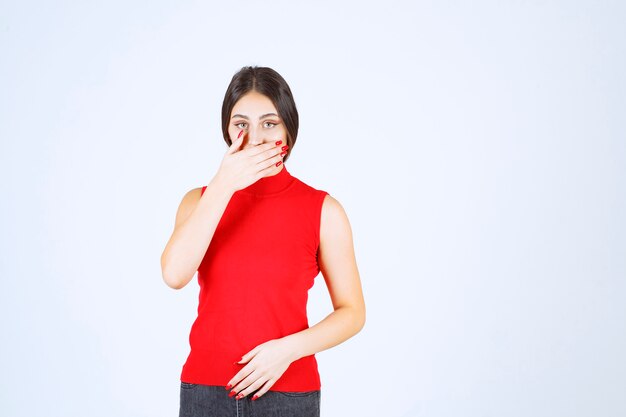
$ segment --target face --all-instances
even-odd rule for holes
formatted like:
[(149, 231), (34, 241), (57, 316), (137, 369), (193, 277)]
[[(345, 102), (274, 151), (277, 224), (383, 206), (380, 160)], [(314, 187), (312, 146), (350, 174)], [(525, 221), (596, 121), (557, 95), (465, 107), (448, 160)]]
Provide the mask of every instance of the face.
[(244, 130), (244, 137), (242, 147), (244, 149), (264, 143), (282, 140), (283, 144), (287, 144), (287, 131), (274, 105), (268, 97), (255, 91), (251, 91), (240, 98), (234, 106), (231, 112), (228, 130), (231, 141), (235, 140), (241, 130)]

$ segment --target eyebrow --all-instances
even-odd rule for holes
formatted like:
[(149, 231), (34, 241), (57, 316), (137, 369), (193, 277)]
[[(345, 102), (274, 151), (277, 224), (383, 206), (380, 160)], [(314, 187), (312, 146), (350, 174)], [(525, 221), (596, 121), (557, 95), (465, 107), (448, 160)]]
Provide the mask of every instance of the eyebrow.
[[(270, 116), (274, 116), (278, 117), (278, 115), (274, 113), (266, 113), (268, 114), (261, 115), (259, 118), (259, 120), (263, 119)], [(235, 114), (231, 119), (238, 117), (248, 120), (250, 119), (247, 116), (239, 114)]]

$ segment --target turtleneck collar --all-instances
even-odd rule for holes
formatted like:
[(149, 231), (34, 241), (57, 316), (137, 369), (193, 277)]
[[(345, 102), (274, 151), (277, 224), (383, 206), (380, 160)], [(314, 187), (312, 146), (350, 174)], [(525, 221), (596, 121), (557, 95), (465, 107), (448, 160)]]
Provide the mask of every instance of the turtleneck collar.
[(289, 172), (285, 164), (283, 162), (282, 168), (277, 174), (270, 176), (261, 178), (254, 183), (245, 188), (240, 190), (245, 193), (260, 196), (277, 194), (287, 189), (292, 184), (295, 179)]

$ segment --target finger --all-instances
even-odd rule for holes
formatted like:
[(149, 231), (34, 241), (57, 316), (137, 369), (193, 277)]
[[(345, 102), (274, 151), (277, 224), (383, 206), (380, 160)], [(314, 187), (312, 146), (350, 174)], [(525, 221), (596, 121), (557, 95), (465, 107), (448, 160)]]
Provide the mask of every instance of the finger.
[(259, 388), (263, 386), (264, 382), (262, 378), (257, 378), (257, 379), (244, 389), (240, 391), (237, 395), (237, 399), (240, 399), (249, 395), (250, 394), (254, 393), (259, 391)]
[[(285, 141), (278, 139), (274, 141), (257, 145), (249, 149), (249, 156), (256, 156), (261, 154), (265, 154), (266, 152), (270, 152), (276, 149), (280, 150), (280, 147), (285, 146)], [(271, 156), (268, 153), (267, 157)]]
[(255, 393), (252, 397), (253, 401), (257, 399), (267, 392), (274, 384), (275, 383), (277, 379), (270, 379), (258, 390)]
[(243, 385), (241, 385), (242, 380), (243, 380), (247, 377), (255, 370), (251, 369), (250, 365), (246, 365), (235, 374), (228, 383), (227, 386), (234, 387), (233, 389), (237, 388), (236, 389), (236, 391), (240, 390)]
[(240, 364), (248, 362), (251, 359), (257, 354), (260, 349), (262, 345), (257, 345), (256, 347), (246, 353), (241, 357), (239, 361), (234, 362), (234, 364)]
[(257, 179), (276, 173), (280, 171), (283, 159), (283, 155), (277, 154), (276, 155), (259, 163), (258, 166), (261, 170), (257, 172)]
[[(287, 152), (280, 149), (284, 146), (282, 145), (275, 145), (271, 148), (255, 156), (254, 159), (257, 165), (257, 168), (259, 171), (269, 167), (273, 164), (274, 165), (280, 161), (282, 161)], [(258, 172), (261, 175), (266, 175)], [(280, 167), (280, 163), (279, 165), (276, 167)], [(270, 173), (267, 170), (266, 173)], [(275, 173), (279, 171), (277, 170)]]
[(239, 150), (240, 147), (243, 141), (244, 134), (244, 130), (241, 130), (237, 138), (231, 144), (227, 151), (227, 154), (232, 154)]
[(289, 145), (282, 143), (280, 143), (273, 148), (265, 152), (265, 159), (269, 158), (277, 154), (283, 155), (287, 154), (289, 147)]
[(231, 394), (236, 392), (238, 397), (241, 398), (245, 396), (249, 393), (255, 390), (257, 385), (260, 385), (254, 383), (260, 379), (260, 371), (255, 369), (240, 382), (233, 387), (231, 391)]

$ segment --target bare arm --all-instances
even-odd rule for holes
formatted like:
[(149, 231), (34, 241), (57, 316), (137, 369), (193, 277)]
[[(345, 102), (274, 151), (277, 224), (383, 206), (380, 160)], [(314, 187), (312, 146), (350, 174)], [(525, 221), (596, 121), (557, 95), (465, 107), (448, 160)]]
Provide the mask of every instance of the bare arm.
[(366, 312), (359, 274), (356, 262), (351, 229), (346, 213), (338, 201), (328, 194), (323, 202), (320, 231), (320, 244), (318, 258), (319, 264), (331, 297), (334, 311), (321, 321), (313, 326), (299, 332), (286, 336), (285, 340), (292, 344), (294, 360), (322, 351), (339, 344), (352, 337), (362, 329), (365, 323)]
[(181, 289), (192, 279), (202, 260), (211, 241), (218, 224), (234, 191), (220, 183), (214, 178), (208, 185), (204, 193), (200, 197), (201, 189), (197, 188), (188, 192), (183, 198), (177, 211), (174, 231), (167, 244), (161, 257), (161, 264), (163, 279), (168, 286), (174, 289)]

